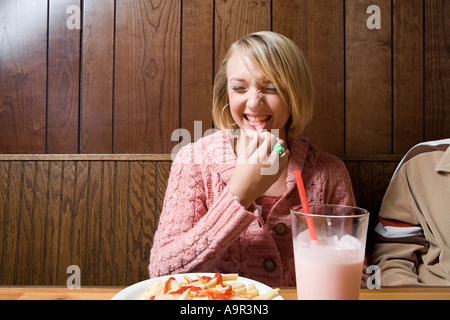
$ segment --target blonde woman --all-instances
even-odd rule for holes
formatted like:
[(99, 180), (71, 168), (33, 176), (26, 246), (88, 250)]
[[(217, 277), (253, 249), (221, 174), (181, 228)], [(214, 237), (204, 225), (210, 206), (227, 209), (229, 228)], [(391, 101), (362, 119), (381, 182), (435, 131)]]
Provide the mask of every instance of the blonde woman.
[(356, 205), (349, 176), (344, 164), (338, 158), (320, 151), (301, 134), (312, 117), (313, 101), (313, 92), (309, 68), (299, 48), (285, 36), (272, 32), (257, 32), (243, 37), (233, 44), (226, 55), (215, 78), (213, 98), (213, 119), (218, 131), (182, 148), (178, 153), (172, 165), (161, 216), (151, 252), (149, 270), (150, 277), (176, 273), (195, 272), (232, 272), (274, 286), (295, 286), (295, 273), (291, 233), (290, 207), (300, 203), (293, 170), (301, 169), (310, 204), (330, 203), (348, 205)]

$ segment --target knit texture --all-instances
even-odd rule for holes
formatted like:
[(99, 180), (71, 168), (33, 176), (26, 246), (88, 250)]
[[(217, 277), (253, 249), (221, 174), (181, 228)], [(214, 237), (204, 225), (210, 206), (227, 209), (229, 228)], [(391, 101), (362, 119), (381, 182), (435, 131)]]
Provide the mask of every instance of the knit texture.
[[(355, 205), (355, 200), (350, 179), (344, 163), (335, 156), (321, 152), (305, 138), (293, 138), (288, 141), (290, 153), (287, 180), (287, 190), (275, 203), (271, 209), (261, 217), (260, 207), (254, 204), (247, 210), (241, 205), (228, 188), (237, 159), (230, 142), (231, 137), (224, 131), (219, 131), (182, 148), (177, 155), (172, 165), (162, 211), (150, 255), (149, 276), (154, 277), (170, 274), (192, 272), (210, 272), (235, 273), (261, 282), (271, 286), (295, 286), (295, 272), (291, 228), (290, 208), (300, 203), (293, 170), (301, 169), (309, 204), (332, 204)], [(287, 227), (287, 232), (280, 234), (275, 231), (275, 226), (283, 222)]]

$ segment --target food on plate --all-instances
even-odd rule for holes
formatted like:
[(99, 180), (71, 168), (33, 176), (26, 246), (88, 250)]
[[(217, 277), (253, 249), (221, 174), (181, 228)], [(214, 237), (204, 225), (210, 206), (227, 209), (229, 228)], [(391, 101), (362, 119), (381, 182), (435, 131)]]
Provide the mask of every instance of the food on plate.
[(278, 295), (279, 288), (273, 289), (261, 295), (257, 288), (252, 283), (246, 284), (238, 282), (238, 274), (226, 274), (216, 273), (214, 277), (196, 275), (197, 279), (192, 279), (187, 276), (183, 276), (183, 280), (178, 282), (173, 276), (163, 283), (159, 280), (155, 280), (152, 284), (148, 286), (146, 290), (142, 295), (143, 300), (248, 300), (270, 300), (274, 298)]

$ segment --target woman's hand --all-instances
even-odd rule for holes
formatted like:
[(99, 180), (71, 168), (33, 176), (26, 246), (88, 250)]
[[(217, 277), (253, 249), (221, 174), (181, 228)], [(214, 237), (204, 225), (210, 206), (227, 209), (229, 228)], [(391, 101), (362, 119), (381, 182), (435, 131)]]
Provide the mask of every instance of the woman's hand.
[(259, 133), (250, 129), (248, 133), (242, 134), (237, 148), (238, 152), (237, 163), (231, 180), (229, 184), (230, 191), (239, 198), (242, 205), (247, 208), (260, 196), (264, 194), (279, 178), (286, 169), (288, 165), (289, 151), (285, 148), (285, 152), (282, 157), (277, 151), (271, 150), (276, 143), (282, 144), (286, 148), (286, 143), (279, 139), (274, 135), (269, 132)]

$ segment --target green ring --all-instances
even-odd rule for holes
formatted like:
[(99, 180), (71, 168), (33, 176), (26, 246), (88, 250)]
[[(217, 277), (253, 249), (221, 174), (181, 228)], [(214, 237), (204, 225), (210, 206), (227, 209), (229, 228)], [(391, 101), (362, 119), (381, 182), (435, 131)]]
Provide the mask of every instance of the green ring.
[(285, 147), (281, 144), (280, 143), (276, 143), (273, 147), (273, 150), (277, 152), (278, 152), (280, 157), (284, 155), (285, 151)]

